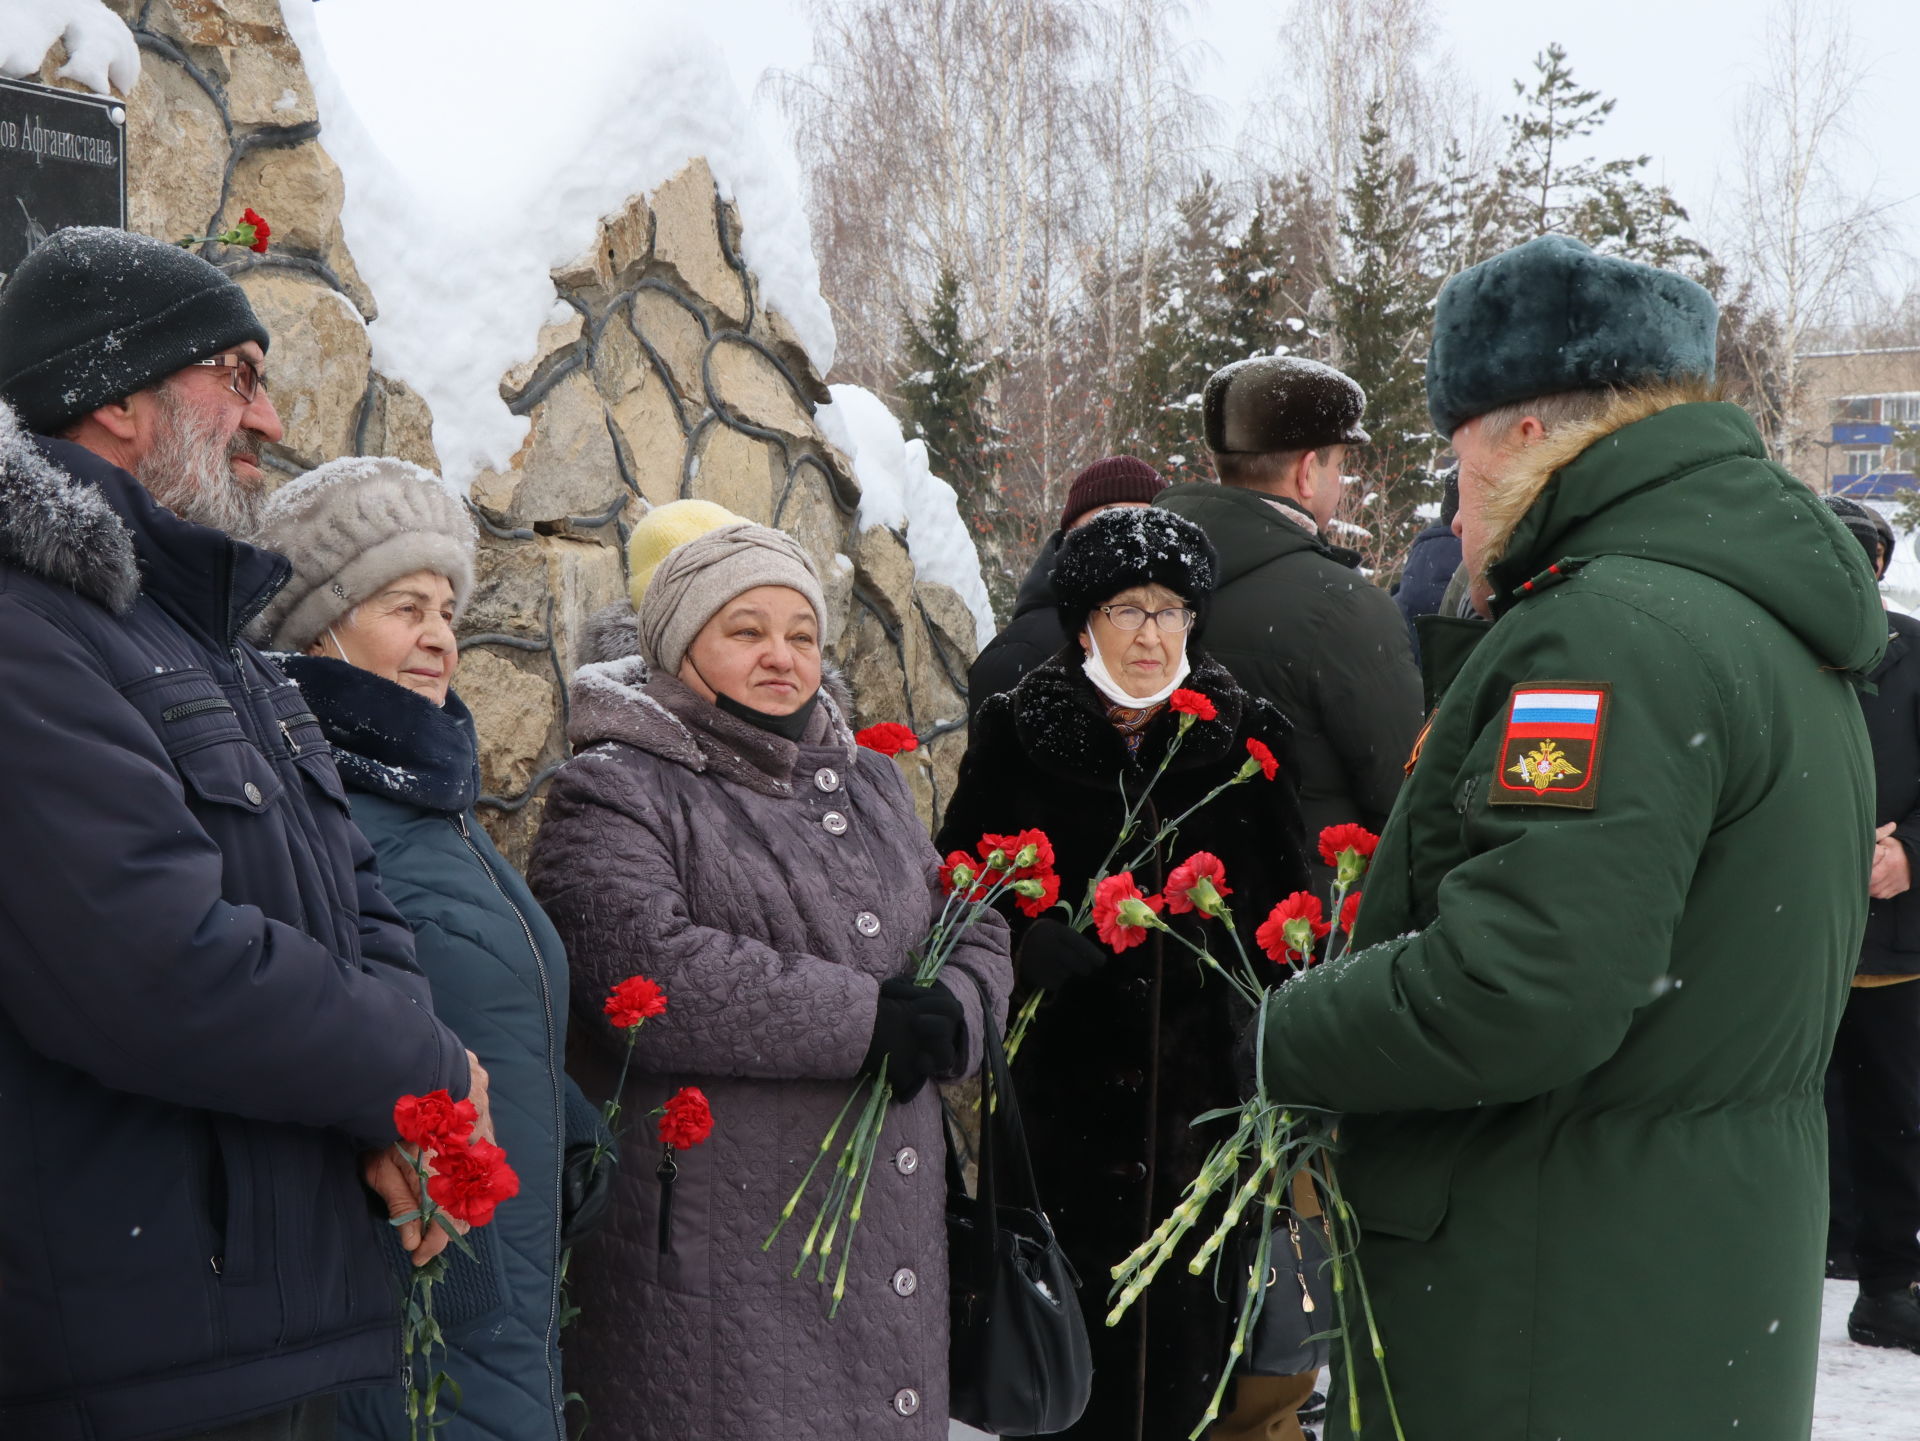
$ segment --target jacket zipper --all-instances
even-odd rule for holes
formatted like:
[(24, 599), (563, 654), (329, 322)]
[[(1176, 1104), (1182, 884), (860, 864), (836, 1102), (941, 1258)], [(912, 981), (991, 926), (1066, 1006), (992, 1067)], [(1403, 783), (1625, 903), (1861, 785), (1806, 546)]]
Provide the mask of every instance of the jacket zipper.
[(234, 706), (224, 698), (204, 698), (197, 700), (178, 704), (165, 708), (161, 713), (162, 720), (169, 722), (185, 719), (193, 716), (216, 711), (234, 712)]
[(559, 1310), (559, 1262), (561, 1251), (562, 1172), (564, 1164), (565, 1139), (564, 1099), (558, 1070), (554, 1061), (554, 1022), (549, 978), (545, 961), (525, 915), (509, 895), (472, 840), (464, 811), (452, 817), (456, 829), (467, 849), (519, 923), (534, 960), (540, 983), (547, 1034), (548, 1061), (555, 1120), (555, 1153), (553, 1197), (553, 1226), (550, 1269), (549, 1310), (543, 1353), (549, 1384), (549, 1400), (562, 1439), (565, 1434), (553, 1357)]
[(318, 723), (318, 717), (309, 711), (303, 711), (277, 721), (291, 758), (298, 759), (303, 753), (302, 748), (290, 729), (291, 724)]

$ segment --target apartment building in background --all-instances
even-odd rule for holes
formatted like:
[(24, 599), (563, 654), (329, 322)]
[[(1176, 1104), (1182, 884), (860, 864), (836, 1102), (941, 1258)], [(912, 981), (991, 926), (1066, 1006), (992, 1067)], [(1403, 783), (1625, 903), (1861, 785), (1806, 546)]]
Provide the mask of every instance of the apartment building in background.
[(1901, 427), (1920, 431), (1920, 346), (1810, 352), (1800, 356), (1803, 408), (1794, 429), (1801, 438), (1789, 457), (1789, 468), (1812, 488), (1865, 498), (1890, 498), (1899, 490), (1920, 487), (1920, 446), (1910, 438), (1902, 445)]

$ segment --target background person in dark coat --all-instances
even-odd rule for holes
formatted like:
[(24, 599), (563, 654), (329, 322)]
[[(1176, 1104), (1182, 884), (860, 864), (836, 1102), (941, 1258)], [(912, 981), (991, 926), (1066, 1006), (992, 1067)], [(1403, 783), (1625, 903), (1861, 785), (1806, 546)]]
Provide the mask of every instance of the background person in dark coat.
[[(1249, 692), (1272, 702), (1294, 727), (1301, 806), (1310, 836), (1333, 823), (1358, 822), (1378, 832), (1392, 807), (1422, 718), (1422, 698), (1405, 622), (1389, 596), (1357, 571), (1359, 557), (1325, 538), (1339, 497), (1345, 449), (1370, 439), (1361, 424), (1365, 396), (1351, 380), (1327, 366), (1291, 357), (1262, 357), (1228, 366), (1210, 378), (1203, 396), (1204, 431), (1222, 483), (1189, 483), (1170, 488), (1156, 503), (1204, 529), (1219, 554), (1220, 572), (1206, 647)], [(1314, 872), (1322, 881), (1330, 874), (1315, 857)]]
[(1018, 592), (1009, 623), (982, 650), (968, 673), (969, 720), (975, 719), (989, 696), (1012, 689), (1025, 674), (1057, 654), (1066, 642), (1058, 617), (1051, 575), (1062, 541), (1068, 532), (1112, 508), (1149, 505), (1168, 486), (1164, 478), (1148, 464), (1129, 456), (1105, 457), (1082, 470), (1071, 482), (1058, 529), (1044, 542)]
[[(1858, 1343), (1920, 1351), (1920, 1091), (1920, 889), (1913, 886), (1916, 857), (1920, 855), (1920, 620), (1889, 611), (1887, 656), (1872, 674), (1876, 694), (1859, 694), (1875, 763), (1877, 831), (1867, 924), (1857, 973), (1835, 1040), (1828, 1085), (1834, 1202), (1828, 1254), (1859, 1279), (1860, 1296), (1849, 1318), (1849, 1335)], [(1892, 554), (1878, 517), (1856, 501), (1828, 496), (1827, 503), (1860, 542), (1882, 577)]]
[[(470, 1065), (459, 1040), (433, 1017), (405, 925), (383, 893), (325, 740), (298, 692), (241, 635), (286, 578), (287, 562), (221, 533), (246, 523), (263, 488), (259, 449), (282, 431), (259, 375), (268, 339), (239, 288), (206, 262), (166, 243), (114, 230), (59, 231), (17, 267), (0, 296), (0, 397), (0, 464), (0, 744), (7, 802), (0, 820), (0, 1151), (10, 1169), (0, 1189), (0, 1436), (48, 1441), (150, 1441), (183, 1436), (301, 1441), (331, 1436), (334, 1393), (394, 1378), (399, 1344), (383, 1222), (361, 1180), (363, 1151), (394, 1215), (414, 1207), (410, 1169), (392, 1155), (394, 1101), (442, 1086), (467, 1095)], [(420, 1261), (445, 1242), (410, 1222), (400, 1233)], [(473, 1099), (484, 1105), (484, 1071), (472, 1065)]]
[(1441, 613), (1449, 585), (1462, 563), (1462, 545), (1452, 526), (1459, 507), (1458, 468), (1455, 464), (1443, 475), (1443, 497), (1439, 519), (1419, 532), (1409, 549), (1393, 599), (1407, 623), (1414, 661), (1419, 662), (1419, 640), (1413, 623), (1417, 617)]
[[(1049, 993), (1014, 1066), (1043, 1202), (1081, 1279), (1095, 1366), (1093, 1397), (1081, 1421), (1064, 1434), (1094, 1441), (1157, 1441), (1186, 1436), (1205, 1409), (1229, 1345), (1229, 1305), (1214, 1298), (1212, 1281), (1170, 1266), (1116, 1329), (1103, 1326), (1108, 1274), (1172, 1208), (1217, 1136), (1189, 1126), (1195, 1116), (1238, 1100), (1230, 1058), (1243, 1010), (1219, 979), (1204, 980), (1190, 954), (1156, 933), (1120, 956), (1066, 928), (1056, 911), (1031, 921), (1011, 909), (1021, 986)], [(987, 704), (976, 722), (937, 844), (941, 852), (973, 851), (981, 835), (1039, 826), (1054, 843), (1063, 902), (1077, 904), (1120, 829), (1126, 794), (1137, 797), (1165, 755), (1179, 724), (1164, 698), (1177, 683), (1212, 698), (1218, 717), (1193, 724), (1145, 811), (1145, 835), (1191, 806), (1245, 763), (1249, 738), (1287, 756), (1287, 724), (1270, 705), (1248, 695), (1181, 632), (1160, 637), (1192, 667), (1184, 676), (1158, 669), (1130, 683), (1121, 660), (1132, 639), (1161, 632), (1155, 621), (1129, 632), (1102, 624), (1101, 606), (1186, 607), (1205, 615), (1214, 559), (1198, 529), (1159, 510), (1107, 514), (1067, 538), (1055, 576), (1063, 628), (1076, 642)], [(1271, 782), (1258, 777), (1228, 790), (1185, 825), (1171, 848), (1172, 864), (1205, 849), (1223, 860), (1236, 922), (1247, 942), (1274, 903), (1306, 883), (1305, 842), (1289, 771)], [(1107, 678), (1104, 691), (1087, 673), (1082, 648), (1097, 627)], [(1241, 1404), (1281, 1409), (1272, 1377), (1242, 1388)], [(1156, 860), (1134, 872), (1145, 894), (1162, 888), (1166, 869)]]
[[(559, 1347), (559, 1259), (569, 1215), (562, 1159), (571, 1151), (577, 1180), (601, 1128), (597, 1111), (563, 1073), (569, 974), (560, 940), (518, 876), (494, 848), (472, 810), (480, 788), (473, 720), (451, 685), (460, 654), (452, 629), (473, 588), (475, 534), (460, 498), (434, 475), (400, 460), (356, 457), (327, 463), (274, 493), (265, 510), (261, 540), (292, 559), (295, 574), (260, 619), (259, 630), (284, 654), (276, 657), (315, 711), (350, 792), (354, 820), (375, 847), (386, 891), (415, 932), (417, 961), (431, 984), (436, 1013), (480, 1056), (488, 1075), (497, 1135), (521, 1178), (521, 1191), (451, 1259), (435, 1308), (450, 1345), (444, 1369), (459, 1387), (458, 1403), (443, 1402), (441, 1435), (449, 1441), (565, 1441)], [(342, 1437), (405, 1441), (409, 1430), (398, 1386), (351, 1393), (342, 1404)], [(591, 1194), (603, 1199), (612, 1182), (610, 1163)]]

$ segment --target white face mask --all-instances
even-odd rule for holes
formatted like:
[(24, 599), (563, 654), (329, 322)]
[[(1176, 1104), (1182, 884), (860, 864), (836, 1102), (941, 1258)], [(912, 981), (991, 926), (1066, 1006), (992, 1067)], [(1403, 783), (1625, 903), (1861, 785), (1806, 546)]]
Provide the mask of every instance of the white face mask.
[(1183, 644), (1175, 671), (1165, 686), (1147, 697), (1132, 696), (1112, 677), (1100, 655), (1097, 642), (1088, 631), (1089, 649), (1083, 661), (1083, 672), (1099, 692), (1113, 704), (1131, 709), (1146, 709), (1164, 702), (1180, 687), (1190, 672), (1190, 664)]

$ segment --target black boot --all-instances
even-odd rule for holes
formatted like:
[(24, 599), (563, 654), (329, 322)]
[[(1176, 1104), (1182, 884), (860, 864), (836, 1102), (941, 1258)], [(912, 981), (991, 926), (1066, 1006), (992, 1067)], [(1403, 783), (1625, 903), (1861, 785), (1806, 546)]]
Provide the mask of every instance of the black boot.
[(1848, 1334), (1854, 1342), (1869, 1346), (1904, 1349), (1920, 1354), (1920, 1282), (1898, 1292), (1875, 1295), (1860, 1295), (1849, 1317)]

